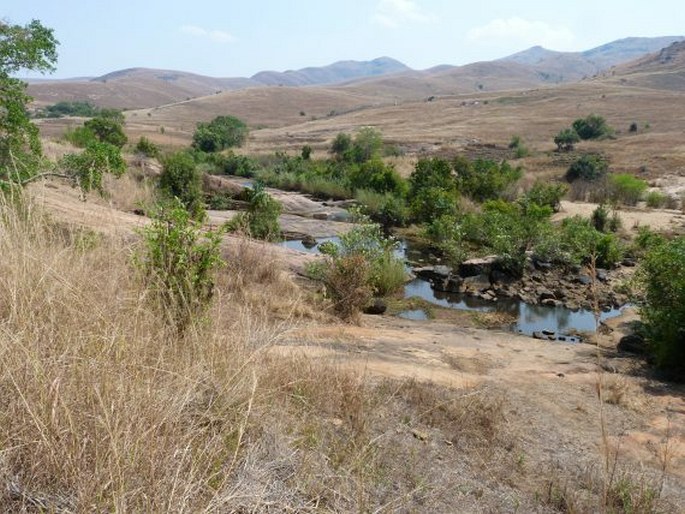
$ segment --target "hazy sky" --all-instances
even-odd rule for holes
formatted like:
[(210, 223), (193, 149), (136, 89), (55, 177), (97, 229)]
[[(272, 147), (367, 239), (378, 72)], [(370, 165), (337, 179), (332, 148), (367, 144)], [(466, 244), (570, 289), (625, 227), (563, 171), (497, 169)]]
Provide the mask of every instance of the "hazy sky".
[(381, 56), (393, 57), (416, 69), (423, 69), (440, 64), (462, 64), (501, 57), (539, 44), (553, 50), (584, 50), (622, 37), (680, 35), (685, 34), (685, 9), (681, 0), (572, 0), (568, 1), (536, 0), (354, 0), (340, 1), (318, 0), (112, 0), (2, 0), (1, 17), (13, 23), (24, 24), (35, 18), (52, 28), (61, 44), (56, 78), (98, 75), (128, 67), (146, 67), (180, 70), (221, 77), (248, 76), (262, 70), (282, 70), (329, 64), (339, 60), (366, 60)]

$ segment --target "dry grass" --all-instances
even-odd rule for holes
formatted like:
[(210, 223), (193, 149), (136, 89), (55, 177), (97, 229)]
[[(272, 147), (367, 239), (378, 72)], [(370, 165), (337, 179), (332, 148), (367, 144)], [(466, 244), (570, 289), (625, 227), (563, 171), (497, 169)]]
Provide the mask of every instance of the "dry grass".
[[(53, 224), (29, 204), (20, 209), (4, 204), (0, 210), (0, 247), (5, 257), (0, 266), (0, 510), (7, 512), (150, 512), (379, 511), (423, 508), (453, 511), (456, 503), (446, 492), (463, 478), (431, 465), (448, 450), (450, 462), (461, 462), (473, 450), (478, 462), (502, 461), (508, 454), (498, 443), (504, 430), (497, 400), (484, 391), (475, 396), (418, 384), (375, 384), (367, 377), (301, 356), (274, 356), (267, 350), (293, 327), (314, 315), (289, 277), (251, 243), (237, 248), (222, 271), (219, 290), (208, 318), (199, 321), (180, 338), (155, 316), (130, 266), (131, 249), (122, 241)], [(425, 446), (410, 430), (426, 428), (437, 445)], [(480, 481), (476, 465), (468, 484)]]

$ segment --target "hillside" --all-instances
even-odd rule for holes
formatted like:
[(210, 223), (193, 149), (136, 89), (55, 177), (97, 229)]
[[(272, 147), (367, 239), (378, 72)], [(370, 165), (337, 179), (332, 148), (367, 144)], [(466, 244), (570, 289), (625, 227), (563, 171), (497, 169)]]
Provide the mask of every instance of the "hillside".
[(531, 66), (548, 80), (554, 82), (566, 82), (579, 80), (585, 77), (592, 76), (607, 70), (614, 66), (631, 61), (642, 56), (655, 52), (675, 42), (684, 40), (682, 36), (650, 37), (634, 37), (617, 40), (582, 52), (560, 52), (550, 50), (537, 46), (501, 59), (506, 62), (514, 62)]
[(276, 72), (261, 72), (250, 78), (217, 78), (179, 71), (142, 68), (132, 68), (113, 72), (96, 78), (71, 80), (43, 80), (30, 83), (29, 92), (34, 98), (37, 105), (45, 105), (63, 101), (88, 101), (99, 106), (126, 109), (149, 108), (215, 94), (225, 91), (264, 86), (296, 86), (337, 83), (357, 78), (390, 74), (410, 70), (404, 64), (392, 59), (385, 57), (366, 62), (343, 61), (322, 67), (311, 67), (296, 71)]
[(265, 85), (284, 86), (297, 86), (333, 84), (355, 79), (391, 74), (410, 71), (409, 67), (398, 61), (387, 57), (383, 57), (368, 61), (340, 61), (324, 67), (309, 67), (294, 71), (290, 70), (285, 72), (263, 71), (252, 76), (251, 80)]
[(606, 80), (626, 85), (660, 90), (685, 91), (685, 41), (679, 41), (659, 51), (627, 64), (616, 68)]

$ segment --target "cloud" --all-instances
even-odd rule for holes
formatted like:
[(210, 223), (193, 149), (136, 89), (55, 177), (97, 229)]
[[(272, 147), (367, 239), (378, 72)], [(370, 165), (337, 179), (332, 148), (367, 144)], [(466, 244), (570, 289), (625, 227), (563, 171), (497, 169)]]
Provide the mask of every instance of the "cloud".
[(198, 26), (190, 25), (185, 25), (180, 27), (180, 31), (185, 34), (191, 35), (196, 37), (208, 39), (217, 43), (227, 43), (235, 40), (234, 36), (227, 32), (219, 30), (209, 30)]
[(436, 17), (423, 11), (414, 0), (379, 0), (374, 17), (375, 22), (386, 27), (392, 28), (396, 28), (408, 22), (426, 22), (433, 21)]
[(499, 43), (506, 42), (531, 46), (536, 45), (541, 45), (551, 49), (560, 50), (568, 48), (574, 43), (575, 37), (572, 31), (566, 27), (560, 26), (553, 26), (543, 21), (532, 21), (517, 17), (513, 17), (506, 19), (496, 19), (483, 26), (474, 28), (468, 31), (467, 36), (470, 41)]

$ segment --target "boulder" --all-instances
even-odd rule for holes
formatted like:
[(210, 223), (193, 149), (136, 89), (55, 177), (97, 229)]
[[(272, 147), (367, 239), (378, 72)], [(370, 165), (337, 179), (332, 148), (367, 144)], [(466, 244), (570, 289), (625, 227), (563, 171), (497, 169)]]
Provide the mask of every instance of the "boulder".
[(317, 244), (317, 240), (312, 235), (308, 234), (307, 234), (302, 238), (302, 244), (305, 248), (310, 249), (316, 246)]
[(363, 312), (366, 314), (375, 315), (381, 315), (385, 313), (387, 309), (387, 305), (383, 299), (377, 298), (376, 297), (370, 305), (365, 308)]
[(551, 298), (547, 298), (547, 299), (542, 300), (541, 304), (545, 306), (551, 307), (555, 307), (559, 306), (560, 302), (557, 300)]
[(592, 283), (592, 279), (589, 275), (585, 274), (580, 274), (576, 277), (575, 282), (576, 282), (583, 285), (589, 285)]
[(481, 275), (466, 277), (468, 278), (463, 279), (462, 288), (465, 292), (480, 292), (489, 289), (491, 285), (488, 275), (482, 274)]
[(599, 281), (603, 282), (607, 282), (608, 280), (608, 274), (607, 270), (601, 269), (597, 268), (599, 269), (596, 269), (596, 276)]
[(635, 354), (640, 355), (644, 355), (648, 353), (648, 348), (646, 343), (643, 337), (637, 334), (629, 334), (622, 337), (619, 342), (617, 346), (617, 350), (623, 352)]
[(498, 257), (494, 255), (466, 260), (459, 265), (459, 275), (462, 277), (471, 277), (481, 275), (490, 275), (496, 262)]
[(556, 296), (552, 291), (548, 290), (542, 290), (539, 294), (539, 300), (542, 302), (549, 299), (555, 300)]

